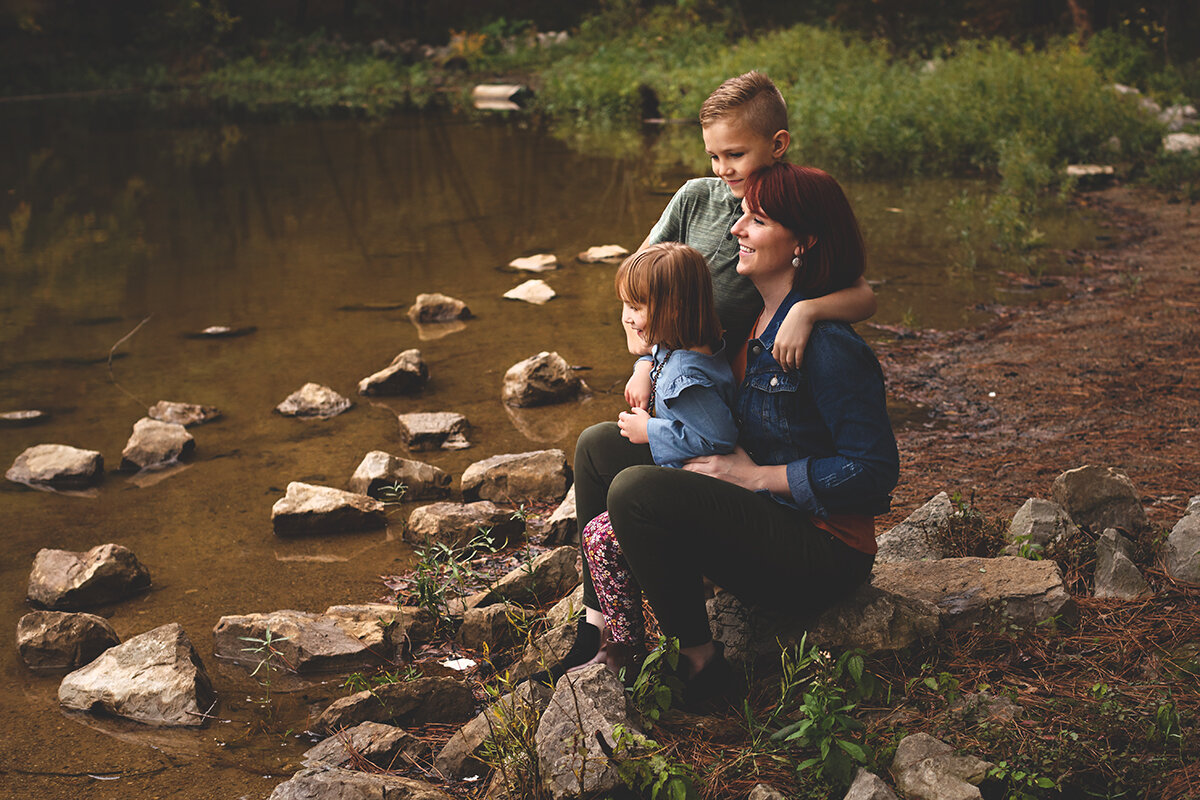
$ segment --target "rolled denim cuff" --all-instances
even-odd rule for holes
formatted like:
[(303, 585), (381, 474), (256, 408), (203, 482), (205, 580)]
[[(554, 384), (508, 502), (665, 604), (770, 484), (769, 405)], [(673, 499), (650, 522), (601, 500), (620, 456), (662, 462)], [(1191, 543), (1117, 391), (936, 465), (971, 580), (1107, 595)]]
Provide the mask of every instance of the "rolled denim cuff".
[(820, 518), (828, 518), (828, 512), (816, 496), (809, 478), (809, 458), (805, 457), (787, 464), (787, 475), (789, 487), (793, 502), (800, 509)]

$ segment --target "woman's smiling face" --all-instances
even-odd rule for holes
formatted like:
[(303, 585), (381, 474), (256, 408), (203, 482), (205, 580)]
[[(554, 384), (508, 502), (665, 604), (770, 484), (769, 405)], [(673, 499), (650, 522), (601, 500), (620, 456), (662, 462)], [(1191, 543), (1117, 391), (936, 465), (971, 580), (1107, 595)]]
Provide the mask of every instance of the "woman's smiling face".
[(744, 199), (742, 205), (743, 215), (733, 226), (731, 232), (739, 241), (739, 259), (736, 272), (752, 278), (769, 276), (777, 272), (789, 272), (793, 271), (792, 258), (799, 254), (799, 241), (791, 231), (768, 217), (763, 212), (750, 209)]

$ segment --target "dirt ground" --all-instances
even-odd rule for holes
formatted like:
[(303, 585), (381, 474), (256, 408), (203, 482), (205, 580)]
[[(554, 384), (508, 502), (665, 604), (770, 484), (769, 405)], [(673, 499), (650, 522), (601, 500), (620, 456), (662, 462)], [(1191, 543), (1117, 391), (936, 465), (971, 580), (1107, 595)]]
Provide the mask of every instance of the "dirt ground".
[(927, 429), (900, 431), (901, 475), (890, 515), (879, 522), (884, 531), (939, 491), (960, 492), (986, 514), (1011, 516), (1029, 496), (1048, 497), (1053, 479), (1064, 470), (1087, 464), (1111, 466), (1126, 472), (1141, 493), (1153, 525), (1169, 529), (1178, 520), (1192, 495), (1200, 494), (1200, 266), (1200, 209), (1143, 189), (1118, 187), (1083, 195), (1080, 203), (1105, 213), (1117, 232), (1105, 249), (1066, 254), (1076, 273), (1063, 278), (1065, 291), (1056, 299), (1018, 308), (997, 307), (995, 320), (979, 328), (950, 332), (925, 331), (876, 345), (891, 395), (929, 407)]

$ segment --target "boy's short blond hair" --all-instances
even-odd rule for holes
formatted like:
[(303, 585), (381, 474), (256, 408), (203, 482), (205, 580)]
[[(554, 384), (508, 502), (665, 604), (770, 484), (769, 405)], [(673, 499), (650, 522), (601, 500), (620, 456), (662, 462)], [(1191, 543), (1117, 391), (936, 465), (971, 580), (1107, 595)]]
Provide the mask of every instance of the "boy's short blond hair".
[(727, 80), (711, 93), (702, 106), (699, 115), (700, 123), (705, 127), (718, 120), (735, 116), (755, 132), (769, 139), (781, 130), (789, 130), (786, 104), (779, 90), (770, 78), (758, 71), (751, 71)]

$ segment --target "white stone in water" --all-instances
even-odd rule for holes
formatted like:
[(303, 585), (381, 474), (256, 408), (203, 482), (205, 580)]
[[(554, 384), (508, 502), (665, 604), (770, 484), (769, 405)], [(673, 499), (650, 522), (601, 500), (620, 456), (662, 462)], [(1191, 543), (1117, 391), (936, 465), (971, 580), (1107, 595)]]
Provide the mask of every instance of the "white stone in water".
[(517, 258), (509, 262), (509, 267), (522, 271), (533, 272), (541, 272), (554, 270), (558, 268), (558, 260), (556, 256), (552, 254), (539, 254), (525, 257)]
[(385, 504), (368, 496), (328, 487), (291, 481), (287, 487), (286, 496), (278, 500), (272, 508), (272, 520), (275, 533), (281, 536), (303, 535), (367, 530), (387, 526)]
[(576, 256), (578, 260), (584, 263), (592, 263), (618, 261), (629, 255), (628, 249), (620, 245), (611, 244), (590, 247), (585, 251)]
[(539, 279), (531, 279), (504, 293), (503, 298), (508, 299), (523, 301), (533, 304), (542, 305), (557, 296), (555, 292), (546, 282)]
[(84, 488), (99, 480), (103, 473), (103, 457), (98, 451), (86, 450), (62, 444), (41, 444), (28, 448), (18, 455), (5, 475), (8, 480), (28, 485), (46, 485), (58, 488)]

